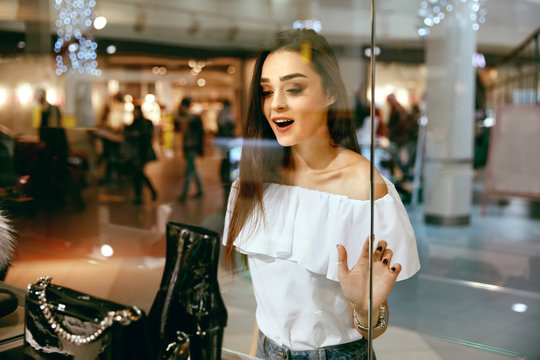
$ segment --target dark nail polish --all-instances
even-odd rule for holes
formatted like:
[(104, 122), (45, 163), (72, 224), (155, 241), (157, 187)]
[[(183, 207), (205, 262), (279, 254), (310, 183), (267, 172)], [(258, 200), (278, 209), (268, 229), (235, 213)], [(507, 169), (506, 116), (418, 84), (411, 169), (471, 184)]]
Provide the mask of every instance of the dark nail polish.
[(384, 265), (387, 265), (388, 263), (388, 259), (384, 259), (383, 262)]
[(395, 269), (397, 268), (393, 267), (390, 269), (394, 272), (397, 270)]
[(378, 246), (376, 250), (378, 251), (382, 251), (382, 246), (379, 246), (379, 248)]

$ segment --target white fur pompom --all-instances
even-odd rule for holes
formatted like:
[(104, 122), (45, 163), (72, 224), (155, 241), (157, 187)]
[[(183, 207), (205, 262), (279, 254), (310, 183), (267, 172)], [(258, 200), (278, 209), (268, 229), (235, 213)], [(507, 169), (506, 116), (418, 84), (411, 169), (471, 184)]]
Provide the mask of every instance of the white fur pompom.
[(13, 254), (15, 250), (15, 245), (16, 243), (14, 233), (9, 221), (4, 215), (4, 214), (0, 209), (0, 270), (4, 269), (11, 263)]

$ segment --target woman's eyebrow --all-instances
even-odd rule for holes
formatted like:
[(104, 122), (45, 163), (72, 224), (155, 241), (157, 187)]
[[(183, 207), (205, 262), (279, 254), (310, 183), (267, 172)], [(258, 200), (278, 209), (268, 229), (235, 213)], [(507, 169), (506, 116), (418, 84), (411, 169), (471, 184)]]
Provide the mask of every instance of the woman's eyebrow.
[(284, 81), (289, 80), (294, 78), (299, 77), (307, 78), (307, 76), (301, 73), (295, 73), (287, 75), (280, 77), (280, 81)]
[[(293, 79), (298, 77), (307, 78), (307, 76), (301, 73), (295, 73), (287, 75), (286, 75), (279, 78), (281, 82)], [(267, 83), (271, 81), (267, 78), (261, 78), (260, 81), (262, 83)]]

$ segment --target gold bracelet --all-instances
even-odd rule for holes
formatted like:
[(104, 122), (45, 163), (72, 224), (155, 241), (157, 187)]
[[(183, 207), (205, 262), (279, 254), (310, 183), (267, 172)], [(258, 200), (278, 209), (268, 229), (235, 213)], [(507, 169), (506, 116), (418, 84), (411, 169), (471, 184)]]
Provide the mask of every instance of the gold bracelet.
[[(373, 326), (373, 331), (377, 331), (383, 329), (387, 326), (387, 314), (386, 307), (382, 304), (379, 308), (379, 312), (378, 321), (374, 328)], [(353, 314), (354, 322), (357, 328), (358, 329), (364, 332), (368, 332), (368, 328), (361, 325), (358, 319), (358, 315), (355, 309), (353, 309)]]

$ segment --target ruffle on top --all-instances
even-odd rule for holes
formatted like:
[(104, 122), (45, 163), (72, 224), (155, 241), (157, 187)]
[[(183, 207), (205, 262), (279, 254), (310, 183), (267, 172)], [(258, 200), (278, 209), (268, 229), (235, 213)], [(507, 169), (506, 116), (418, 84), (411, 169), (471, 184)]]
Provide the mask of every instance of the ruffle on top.
[[(252, 256), (259, 256), (282, 259), (298, 263), (311, 272), (322, 275), (333, 281), (338, 281), (337, 245), (341, 244), (347, 249), (349, 269), (353, 267), (360, 255), (364, 242), (369, 235), (370, 227), (370, 200), (355, 200), (343, 195), (338, 195), (300, 187), (268, 183), (265, 187), (263, 198), (265, 213), (264, 219), (259, 210), (255, 210), (234, 243), (237, 251)], [(397, 280), (404, 280), (415, 274), (420, 268), (414, 233), (405, 209), (394, 186), (388, 179), (384, 178), (389, 192), (383, 197), (375, 200), (374, 208), (375, 246), (378, 240), (385, 240), (393, 253), (391, 264), (400, 263), (403, 268)], [(236, 197), (237, 183), (232, 186), (228, 211), (226, 215), (223, 242), (227, 241), (228, 226), (232, 210), (231, 205)]]

